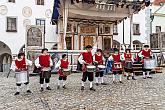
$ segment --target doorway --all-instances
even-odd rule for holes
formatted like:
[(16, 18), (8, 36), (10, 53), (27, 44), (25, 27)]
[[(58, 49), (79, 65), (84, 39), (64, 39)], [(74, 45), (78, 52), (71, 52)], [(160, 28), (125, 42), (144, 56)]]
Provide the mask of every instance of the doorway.
[(108, 50), (112, 48), (112, 38), (108, 37), (105, 37), (104, 40), (103, 44), (104, 46), (104, 50)]

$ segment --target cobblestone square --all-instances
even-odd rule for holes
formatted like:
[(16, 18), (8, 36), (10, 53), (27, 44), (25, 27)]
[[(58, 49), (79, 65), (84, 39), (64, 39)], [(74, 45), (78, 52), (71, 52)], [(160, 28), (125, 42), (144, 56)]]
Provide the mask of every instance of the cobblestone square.
[(81, 73), (76, 73), (69, 76), (67, 82), (67, 86), (66, 84), (67, 89), (65, 91), (62, 87), (57, 91), (57, 81), (58, 75), (52, 75), (51, 80), (51, 85), (52, 91), (45, 91), (41, 93), (40, 90), (39, 80), (39, 76), (34, 76), (30, 77), (30, 88), (34, 94), (27, 94), (25, 89), (22, 89), (21, 94), (17, 96), (12, 95), (16, 92), (15, 80), (12, 75), (8, 78), (6, 78), (6, 74), (1, 75), (0, 80), (0, 110), (165, 110), (165, 74), (162, 73), (158, 74), (153, 74), (153, 79), (143, 79), (142, 76), (138, 76), (136, 81), (131, 80), (127, 80), (123, 77), (124, 84), (116, 83), (118, 84), (112, 84), (112, 75), (105, 75), (104, 79), (108, 85), (104, 85), (94, 86), (97, 90), (94, 92), (89, 90), (89, 82), (86, 83), (85, 90), (83, 91), (80, 90), (81, 84)]

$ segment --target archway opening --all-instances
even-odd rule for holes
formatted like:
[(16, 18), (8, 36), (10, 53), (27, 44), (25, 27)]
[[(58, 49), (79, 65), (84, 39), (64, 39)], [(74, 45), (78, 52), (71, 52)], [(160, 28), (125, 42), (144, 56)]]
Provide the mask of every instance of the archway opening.
[(134, 40), (133, 43), (133, 49), (136, 50), (140, 50), (142, 47), (142, 43), (140, 41), (136, 40)]
[(0, 72), (8, 72), (9, 71), (12, 60), (11, 53), (11, 49), (4, 43), (0, 41), (0, 51), (1, 49), (0, 54)]

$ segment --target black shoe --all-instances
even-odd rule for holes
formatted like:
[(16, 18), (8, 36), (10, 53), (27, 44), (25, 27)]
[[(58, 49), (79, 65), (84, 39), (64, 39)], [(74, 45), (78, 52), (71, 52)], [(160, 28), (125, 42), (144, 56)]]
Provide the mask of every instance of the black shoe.
[(57, 86), (57, 89), (60, 89), (60, 86)]
[(96, 86), (99, 86), (98, 82), (97, 84), (96, 82)]
[(49, 86), (45, 88), (48, 90), (52, 90), (51, 89)]
[(84, 90), (84, 86), (81, 86), (81, 90)]
[(143, 79), (146, 79), (146, 77), (143, 77)]
[(33, 93), (29, 90), (25, 91), (28, 93)]
[(19, 95), (20, 93), (21, 92), (17, 92), (13, 95)]
[(42, 86), (40, 90), (42, 93), (44, 90), (44, 88)]
[(150, 76), (146, 77), (152, 79), (152, 77)]
[(66, 89), (65, 85), (64, 84), (63, 89)]
[(132, 80), (136, 80), (133, 75)]
[(92, 91), (97, 91), (93, 88), (93, 87), (89, 89)]
[(118, 82), (123, 84), (123, 82), (121, 81)]
[(101, 85), (108, 85), (105, 83), (101, 83)]

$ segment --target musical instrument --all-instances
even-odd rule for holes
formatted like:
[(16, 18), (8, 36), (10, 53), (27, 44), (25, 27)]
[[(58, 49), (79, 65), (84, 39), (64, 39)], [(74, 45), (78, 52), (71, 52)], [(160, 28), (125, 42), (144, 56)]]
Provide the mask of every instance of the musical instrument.
[(105, 71), (105, 68), (107, 68), (103, 65), (99, 65), (97, 66), (100, 72), (101, 71)]
[(29, 77), (27, 71), (23, 71), (19, 72), (15, 72), (16, 79), (16, 83), (21, 84), (21, 83), (25, 83), (29, 82)]
[(132, 69), (132, 61), (126, 61), (125, 64), (125, 68), (128, 69)]
[(62, 71), (65, 77), (66, 76), (67, 76), (71, 74), (71, 69), (62, 69)]
[(156, 63), (155, 59), (144, 59), (144, 68), (147, 69), (151, 69), (151, 70), (155, 68), (156, 67)]
[(114, 63), (114, 68), (118, 70), (118, 69), (122, 69), (122, 65), (121, 62), (117, 62), (119, 63)]
[(96, 70), (96, 66), (92, 65), (88, 65), (87, 68), (87, 72), (95, 72)]

